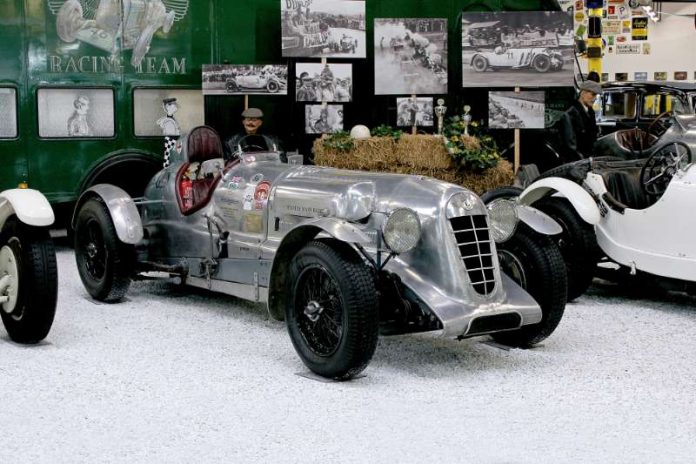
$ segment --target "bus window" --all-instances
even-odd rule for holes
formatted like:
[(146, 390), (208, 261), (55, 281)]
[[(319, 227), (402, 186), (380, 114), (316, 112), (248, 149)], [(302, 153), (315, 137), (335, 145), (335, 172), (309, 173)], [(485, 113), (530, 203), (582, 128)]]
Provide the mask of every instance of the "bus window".
[(4, 88), (0, 87), (0, 138), (16, 138), (18, 134), (17, 129), (17, 112), (16, 89), (12, 88)]
[(114, 94), (112, 89), (86, 88), (43, 88), (38, 90), (38, 108), (39, 136), (47, 138), (108, 138), (115, 136), (114, 121)]
[(135, 135), (143, 137), (152, 136), (165, 136), (178, 135), (189, 132), (192, 128), (204, 124), (204, 98), (201, 90), (196, 90), (169, 88), (136, 88), (133, 93), (134, 129)]

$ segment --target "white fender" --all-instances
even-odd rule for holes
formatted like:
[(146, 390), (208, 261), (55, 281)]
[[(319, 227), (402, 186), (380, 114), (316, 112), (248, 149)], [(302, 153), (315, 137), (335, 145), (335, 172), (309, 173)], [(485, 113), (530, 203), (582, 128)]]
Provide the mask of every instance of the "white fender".
[(587, 191), (577, 184), (569, 180), (555, 177), (549, 177), (537, 181), (533, 183), (522, 192), (519, 197), (519, 203), (525, 205), (530, 205), (544, 197), (558, 192), (568, 200), (583, 220), (592, 225), (599, 223), (601, 217), (599, 209), (596, 203), (592, 197)]
[(20, 221), (28, 225), (41, 227), (52, 225), (55, 219), (54, 213), (46, 197), (39, 191), (32, 189), (11, 189), (0, 192), (0, 230), (4, 225), (8, 217), (15, 214)]

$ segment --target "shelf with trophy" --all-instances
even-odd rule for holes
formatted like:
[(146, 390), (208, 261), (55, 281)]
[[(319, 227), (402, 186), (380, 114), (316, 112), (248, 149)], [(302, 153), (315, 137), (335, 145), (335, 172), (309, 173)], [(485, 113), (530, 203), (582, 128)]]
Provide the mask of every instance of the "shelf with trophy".
[(494, 140), (486, 134), (481, 123), (472, 120), (469, 106), (465, 105), (463, 113), (446, 119), (447, 108), (440, 97), (434, 109), (431, 102), (431, 114), (435, 114), (436, 134), (407, 133), (399, 129), (384, 125), (370, 129), (364, 126), (355, 126), (351, 131), (325, 135), (315, 141), (313, 147), (314, 161), (318, 165), (349, 169), (388, 172), (429, 176), (467, 187), (479, 194), (489, 189), (512, 184), (514, 177), (512, 164), (501, 158)]

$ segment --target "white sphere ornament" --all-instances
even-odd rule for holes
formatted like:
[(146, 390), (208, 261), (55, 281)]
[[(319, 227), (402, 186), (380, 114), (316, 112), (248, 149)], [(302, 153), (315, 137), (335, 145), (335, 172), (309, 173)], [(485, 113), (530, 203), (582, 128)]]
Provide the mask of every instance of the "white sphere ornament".
[(370, 129), (364, 125), (355, 125), (350, 132), (350, 136), (355, 139), (366, 139), (371, 137)]

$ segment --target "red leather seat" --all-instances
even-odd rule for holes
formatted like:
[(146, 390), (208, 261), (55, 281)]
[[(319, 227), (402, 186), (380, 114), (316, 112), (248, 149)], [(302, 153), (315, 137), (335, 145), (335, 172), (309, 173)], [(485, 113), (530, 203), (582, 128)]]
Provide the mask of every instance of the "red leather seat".
[[(189, 215), (200, 209), (208, 203), (217, 184), (220, 178), (220, 174), (199, 178), (198, 173), (204, 161), (219, 158), (222, 163), (223, 155), (223, 149), (221, 140), (216, 130), (208, 126), (198, 126), (190, 131), (186, 139), (186, 154), (188, 162), (184, 163), (178, 172), (177, 176), (179, 187), (177, 193), (180, 211), (185, 215)], [(190, 180), (185, 174), (192, 163), (198, 163), (196, 178)], [(190, 187), (184, 184), (190, 183)]]

